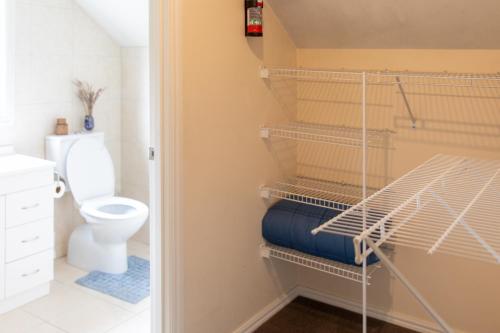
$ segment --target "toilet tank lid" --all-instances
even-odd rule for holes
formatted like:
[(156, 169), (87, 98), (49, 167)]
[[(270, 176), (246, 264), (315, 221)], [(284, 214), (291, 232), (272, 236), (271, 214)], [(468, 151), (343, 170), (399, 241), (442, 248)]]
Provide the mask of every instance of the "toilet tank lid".
[(74, 140), (78, 140), (84, 138), (94, 138), (99, 139), (99, 140), (104, 138), (104, 133), (102, 132), (97, 132), (85, 133), (81, 132), (83, 133), (76, 133), (65, 135), (50, 135), (46, 136), (46, 140), (49, 141), (59, 141)]
[(70, 147), (66, 162), (66, 176), (75, 200), (79, 205), (88, 200), (100, 197), (114, 196), (115, 188), (115, 179), (113, 163), (110, 155), (103, 143), (96, 139), (91, 137), (87, 137), (79, 140)]

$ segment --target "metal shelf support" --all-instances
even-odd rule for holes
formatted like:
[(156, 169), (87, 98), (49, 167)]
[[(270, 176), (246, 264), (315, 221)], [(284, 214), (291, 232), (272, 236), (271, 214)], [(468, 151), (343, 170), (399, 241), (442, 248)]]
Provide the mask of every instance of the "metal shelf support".
[(409, 281), (385, 255), (381, 249), (368, 237), (366, 240), (367, 245), (371, 248), (387, 269), (400, 281), (415, 298), (423, 307), (426, 311), (438, 324), (442, 328), (445, 333), (453, 333), (453, 330), (439, 315), (426, 300), (418, 291)]

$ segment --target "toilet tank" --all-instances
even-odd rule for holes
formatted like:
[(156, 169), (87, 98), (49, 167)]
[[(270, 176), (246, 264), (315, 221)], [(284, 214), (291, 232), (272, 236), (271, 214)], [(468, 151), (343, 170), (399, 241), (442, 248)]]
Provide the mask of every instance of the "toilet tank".
[[(51, 135), (46, 137), (45, 142), (45, 158), (56, 163), (55, 171), (61, 176), (63, 180), (66, 180), (66, 160), (69, 150), (74, 143), (82, 139), (91, 138), (95, 140), (99, 140), (100, 142), (104, 143), (104, 132), (95, 132), (93, 133), (82, 133), (67, 135)], [(66, 181), (66, 190), (70, 191), (69, 185)]]

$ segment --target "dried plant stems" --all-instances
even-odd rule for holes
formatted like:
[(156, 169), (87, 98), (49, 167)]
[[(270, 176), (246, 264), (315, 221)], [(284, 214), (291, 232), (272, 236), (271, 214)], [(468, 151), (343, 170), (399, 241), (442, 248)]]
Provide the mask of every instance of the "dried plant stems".
[(92, 116), (94, 107), (97, 101), (102, 94), (105, 90), (105, 88), (100, 88), (95, 91), (94, 87), (87, 82), (83, 82), (79, 80), (76, 80), (72, 83), (78, 88), (77, 95), (82, 102), (85, 108), (85, 114), (91, 116)]

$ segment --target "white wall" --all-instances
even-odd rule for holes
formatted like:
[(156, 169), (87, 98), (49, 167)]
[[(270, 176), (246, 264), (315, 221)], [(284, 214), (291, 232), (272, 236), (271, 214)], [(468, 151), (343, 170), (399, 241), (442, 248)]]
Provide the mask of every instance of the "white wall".
[[(16, 0), (16, 118), (14, 128), (14, 144), (17, 152), (40, 157), (44, 157), (44, 137), (54, 132), (55, 119), (59, 117), (68, 118), (71, 132), (81, 131), (84, 114), (80, 101), (75, 96), (72, 80), (76, 78), (87, 81), (98, 87), (107, 87), (104, 94), (95, 107), (96, 131), (105, 131), (106, 143), (111, 152), (115, 165), (118, 189), (121, 182), (121, 51), (119, 46), (71, 0)], [(65, 255), (68, 235), (81, 220), (79, 213), (74, 207), (71, 194), (56, 202), (56, 255)]]
[(13, 78), (14, 72), (13, 68), (14, 56), (13, 41), (14, 37), (14, 14), (15, 4), (13, 0), (0, 0), (0, 151), (3, 146), (9, 146), (12, 142), (12, 124), (14, 109), (14, 88), (11, 83)]
[[(149, 70), (148, 49), (144, 47), (136, 48), (122, 48), (122, 89), (123, 93), (122, 102), (122, 129), (121, 133), (122, 145), (122, 195), (141, 201), (147, 204), (149, 202), (148, 165), (149, 129)], [(144, 243), (149, 243), (149, 221), (144, 226), (133, 238)]]
[(148, 45), (149, 40), (149, 1), (145, 0), (108, 0), (104, 1), (100, 0), (76, 0), (77, 3), (101, 26), (122, 46), (127, 47), (143, 47)]

